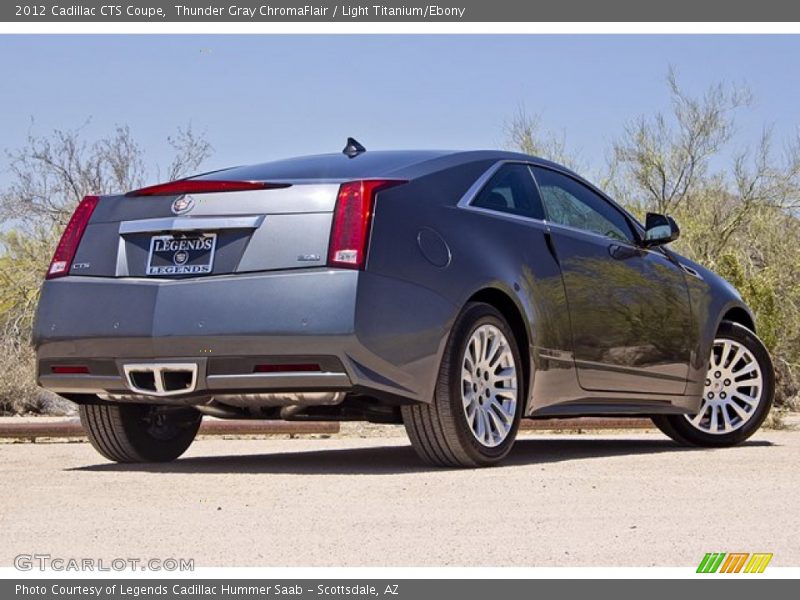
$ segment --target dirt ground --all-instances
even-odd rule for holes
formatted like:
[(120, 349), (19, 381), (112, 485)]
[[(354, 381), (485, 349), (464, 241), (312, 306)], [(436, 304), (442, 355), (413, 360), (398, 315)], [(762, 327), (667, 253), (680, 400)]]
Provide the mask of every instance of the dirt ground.
[(583, 435), (524, 434), (503, 466), (479, 470), (439, 470), (421, 466), (398, 427), (360, 429), (350, 425), (333, 438), (197, 440), (182, 459), (167, 465), (114, 465), (104, 460), (86, 443), (0, 443), (0, 463), (4, 492), (0, 501), (0, 565), (8, 567), (19, 553), (44, 553), (64, 557), (194, 558), (196, 566), (371, 565), (411, 566), (466, 565), (504, 566), (695, 566), (706, 552), (774, 552), (774, 566), (800, 566), (800, 521), (795, 519), (798, 490), (797, 465), (800, 454), (800, 431), (763, 431), (741, 447), (722, 450), (681, 449), (658, 433), (637, 431)]

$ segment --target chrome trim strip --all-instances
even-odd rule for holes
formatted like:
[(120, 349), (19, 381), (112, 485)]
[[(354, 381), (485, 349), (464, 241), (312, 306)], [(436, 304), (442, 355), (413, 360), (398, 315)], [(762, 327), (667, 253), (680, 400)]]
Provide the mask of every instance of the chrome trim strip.
[(493, 217), (523, 222), (529, 224), (537, 224), (545, 227), (551, 224), (545, 220), (541, 220), (512, 213), (508, 213), (486, 208), (466, 205), (460, 208), (468, 211), (480, 213)]
[[(326, 372), (259, 373), (230, 375), (206, 375), (206, 388), (198, 387), (200, 377), (196, 376), (190, 389), (161, 393), (138, 389), (131, 385), (126, 367), (133, 367), (133, 370), (152, 370), (153, 363), (122, 366), (126, 373), (125, 379), (118, 376), (103, 376), (79, 374), (56, 374), (40, 375), (39, 384), (44, 388), (54, 392), (108, 394), (123, 396), (129, 393), (126, 388), (139, 395), (153, 398), (179, 395), (201, 390), (216, 391), (251, 389), (262, 389), (266, 392), (276, 389), (293, 389), (310, 391), (324, 389), (344, 389), (352, 387), (352, 382), (346, 373)], [(188, 366), (181, 363), (163, 363), (158, 366), (169, 367), (173, 370)]]
[(226, 229), (255, 229), (261, 226), (265, 218), (264, 214), (255, 216), (233, 217), (172, 217), (120, 222), (118, 234), (122, 235), (138, 233), (146, 233), (176, 231), (204, 231)]
[(232, 375), (209, 375), (205, 378), (208, 390), (226, 390), (235, 389), (262, 388), (266, 390), (283, 388), (300, 389), (341, 388), (349, 388), (352, 384), (346, 373), (317, 372), (287, 372), (285, 373), (259, 373)]

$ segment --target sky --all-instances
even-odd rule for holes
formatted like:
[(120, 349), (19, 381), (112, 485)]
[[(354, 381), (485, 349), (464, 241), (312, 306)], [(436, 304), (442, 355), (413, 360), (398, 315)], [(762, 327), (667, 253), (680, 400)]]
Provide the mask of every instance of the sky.
[[(544, 127), (566, 137), (567, 144), (591, 170), (602, 168), (610, 145), (632, 118), (670, 108), (665, 77), (671, 65), (689, 93), (700, 93), (716, 81), (748, 85), (754, 96), (754, 105), (737, 117), (738, 135), (730, 153), (756, 141), (765, 125), (773, 125), (778, 141), (793, 139), (800, 125), (799, 36), (505, 35), (479, 36), (362, 35), (232, 35), (114, 35), (0, 35), (0, 151), (22, 147), (29, 132), (40, 135), (83, 126), (88, 141), (127, 123), (153, 165), (170, 162), (166, 137), (182, 124), (204, 132), (215, 149), (203, 170), (305, 154), (341, 151), (347, 136), (354, 136), (369, 149), (437, 148), (452, 149), (498, 148), (504, 144), (504, 124), (523, 105), (529, 114), (539, 114)], [(7, 158), (0, 156), (0, 187), (8, 183)]]

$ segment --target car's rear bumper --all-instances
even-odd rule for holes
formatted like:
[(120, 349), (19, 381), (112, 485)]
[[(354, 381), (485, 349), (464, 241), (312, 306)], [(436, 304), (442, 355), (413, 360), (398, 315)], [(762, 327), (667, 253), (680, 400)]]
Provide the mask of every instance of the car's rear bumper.
[[(347, 390), (355, 386), (341, 359), (355, 343), (354, 320), (358, 273), (350, 271), (309, 270), (292, 272), (175, 280), (69, 277), (44, 283), (33, 337), (38, 357), (38, 381), (41, 386), (59, 393), (115, 395), (132, 392), (125, 365), (170, 362), (197, 365), (197, 381), (185, 398), (232, 393), (287, 391)], [(262, 364), (311, 364), (319, 365), (319, 372), (297, 372), (259, 373), (255, 368)], [(63, 366), (87, 367), (88, 373), (56, 373)]]
[[(69, 277), (48, 281), (43, 286), (34, 332), (40, 386), (68, 396), (87, 394), (110, 396), (132, 392), (125, 365), (170, 362), (197, 364), (197, 385), (180, 400), (194, 401), (217, 395), (280, 392), (370, 392), (414, 400), (428, 400), (434, 383), (439, 351), (446, 328), (432, 324), (429, 307), (435, 306), (438, 313), (445, 316), (449, 308), (416, 286), (348, 270), (308, 269), (291, 271), (175, 280)], [(319, 365), (319, 371), (258, 372), (258, 365)], [(382, 312), (386, 304), (397, 297), (418, 299), (410, 304), (411, 315), (395, 309), (390, 317)], [(60, 373), (53, 367), (86, 366), (88, 373)], [(389, 343), (403, 326), (410, 345)]]
[[(350, 391), (355, 385), (340, 360), (333, 356), (295, 356), (277, 357), (273, 355), (261, 357), (235, 357), (238, 364), (233, 365), (229, 357), (210, 359), (203, 357), (150, 357), (146, 359), (124, 356), (118, 359), (88, 360), (82, 358), (68, 359), (39, 359), (38, 384), (51, 391), (69, 396), (75, 394), (92, 394), (104, 397), (127, 396), (142, 394), (151, 395), (154, 402), (163, 399), (196, 401), (203, 401), (206, 397), (239, 394)], [(190, 366), (198, 374), (189, 388), (163, 392), (137, 390), (126, 371), (126, 366), (135, 365), (142, 367), (170, 365)], [(88, 365), (89, 373), (53, 373), (53, 366)], [(254, 366), (263, 364), (287, 366), (287, 370), (276, 372), (256, 372)], [(306, 365), (311, 364), (319, 366), (319, 371), (291, 370), (291, 365)], [(230, 370), (223, 367), (227, 363), (231, 364)]]
[(75, 344), (79, 345), (84, 356), (109, 356), (102, 340), (106, 340), (117, 349), (120, 339), (141, 339), (131, 351), (155, 353), (173, 338), (188, 339), (191, 347), (202, 346), (202, 340), (223, 336), (232, 339), (238, 336), (257, 337), (261, 335), (280, 337), (317, 335), (321, 336), (352, 335), (359, 272), (342, 270), (309, 269), (266, 274), (244, 274), (180, 280), (125, 278), (66, 277), (45, 282), (42, 289), (34, 335), (34, 343), (39, 353), (46, 356), (75, 350)]

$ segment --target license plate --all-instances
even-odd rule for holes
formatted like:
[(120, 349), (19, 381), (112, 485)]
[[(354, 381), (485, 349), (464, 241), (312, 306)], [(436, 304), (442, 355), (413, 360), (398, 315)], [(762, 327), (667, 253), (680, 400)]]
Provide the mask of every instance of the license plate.
[(213, 233), (191, 233), (187, 234), (161, 235), (151, 237), (150, 248), (147, 269), (147, 275), (194, 275), (207, 274), (212, 272), (215, 247), (217, 235)]

